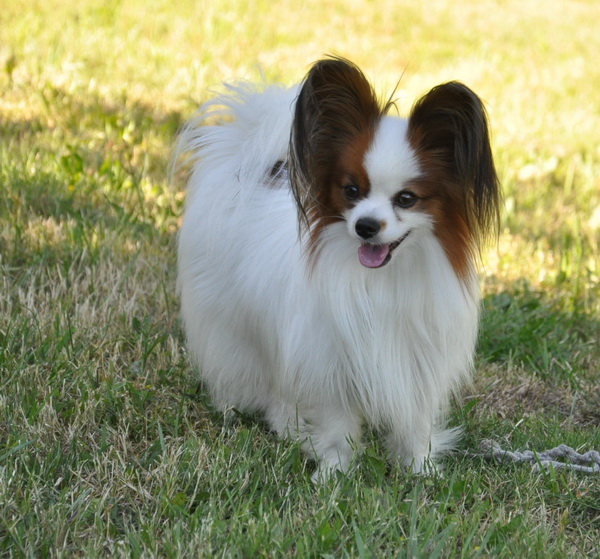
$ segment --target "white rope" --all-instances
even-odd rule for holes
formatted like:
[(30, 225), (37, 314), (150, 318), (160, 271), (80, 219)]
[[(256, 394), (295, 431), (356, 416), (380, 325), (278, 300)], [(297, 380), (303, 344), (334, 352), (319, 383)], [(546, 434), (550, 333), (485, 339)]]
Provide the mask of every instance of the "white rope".
[(522, 452), (513, 452), (505, 450), (497, 443), (488, 439), (484, 439), (481, 443), (481, 453), (485, 458), (494, 459), (501, 461), (510, 461), (518, 463), (523, 462), (532, 462), (534, 471), (538, 471), (542, 468), (546, 469), (553, 467), (556, 469), (565, 469), (588, 473), (600, 473), (600, 452), (591, 450), (583, 454), (578, 453), (572, 448), (566, 445), (562, 444), (552, 449), (541, 452), (537, 452), (529, 450)]

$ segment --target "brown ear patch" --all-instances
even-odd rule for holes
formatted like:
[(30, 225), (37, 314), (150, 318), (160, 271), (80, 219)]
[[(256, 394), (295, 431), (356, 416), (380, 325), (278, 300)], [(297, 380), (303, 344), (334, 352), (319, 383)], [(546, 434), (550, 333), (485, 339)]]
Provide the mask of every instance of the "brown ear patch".
[(345, 59), (333, 57), (319, 61), (310, 70), (301, 89), (296, 103), (294, 121), (291, 135), (289, 164), (291, 188), (298, 205), (301, 224), (311, 229), (311, 239), (318, 239), (318, 232), (329, 223), (341, 219), (342, 202), (335, 188), (345, 174), (367, 177), (362, 165), (364, 156), (382, 112), (371, 86), (359, 68)]
[(498, 229), (501, 193), (492, 155), (486, 113), (480, 98), (467, 87), (457, 82), (450, 82), (436, 87), (417, 101), (409, 117), (408, 138), (419, 159), (423, 175), (418, 182), (429, 194), (428, 212), (434, 217), (436, 235), (440, 241), (457, 275), (463, 279), (470, 273), (472, 261), (484, 239)]

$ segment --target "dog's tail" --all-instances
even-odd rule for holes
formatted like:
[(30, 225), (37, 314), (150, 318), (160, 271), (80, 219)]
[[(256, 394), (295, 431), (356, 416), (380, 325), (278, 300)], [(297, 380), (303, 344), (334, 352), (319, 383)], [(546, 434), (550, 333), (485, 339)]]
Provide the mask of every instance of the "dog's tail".
[[(195, 117), (187, 123), (180, 133), (174, 154), (171, 176), (185, 169), (190, 169), (193, 175), (200, 173), (203, 177), (208, 172), (218, 172), (222, 179), (232, 179), (242, 184), (257, 184), (275, 174), (287, 158), (294, 103), (297, 96), (297, 88), (286, 88), (279, 86), (257, 86), (247, 82), (234, 85), (226, 85), (224, 92), (202, 106)], [(190, 180), (190, 188), (196, 188), (205, 180)]]

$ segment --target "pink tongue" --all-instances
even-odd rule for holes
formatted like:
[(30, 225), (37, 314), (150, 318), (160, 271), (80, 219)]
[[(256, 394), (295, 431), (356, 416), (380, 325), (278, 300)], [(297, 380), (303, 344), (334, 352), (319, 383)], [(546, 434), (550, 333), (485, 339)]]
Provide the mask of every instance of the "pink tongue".
[(363, 266), (371, 268), (376, 268), (382, 265), (389, 253), (389, 244), (377, 245), (364, 244), (359, 247), (358, 252), (359, 261)]

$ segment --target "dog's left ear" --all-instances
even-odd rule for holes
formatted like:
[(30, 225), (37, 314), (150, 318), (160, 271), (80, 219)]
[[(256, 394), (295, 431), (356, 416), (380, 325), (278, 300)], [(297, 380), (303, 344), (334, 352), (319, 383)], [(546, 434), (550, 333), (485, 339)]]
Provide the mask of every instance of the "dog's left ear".
[(450, 82), (435, 87), (415, 104), (409, 117), (408, 137), (413, 148), (431, 164), (437, 167), (438, 173), (451, 176), (451, 180), (459, 187), (464, 189), (467, 216), (473, 228), (483, 237), (498, 230), (499, 221), (500, 187), (493, 160), (486, 111), (480, 98), (469, 88), (459, 82)]

